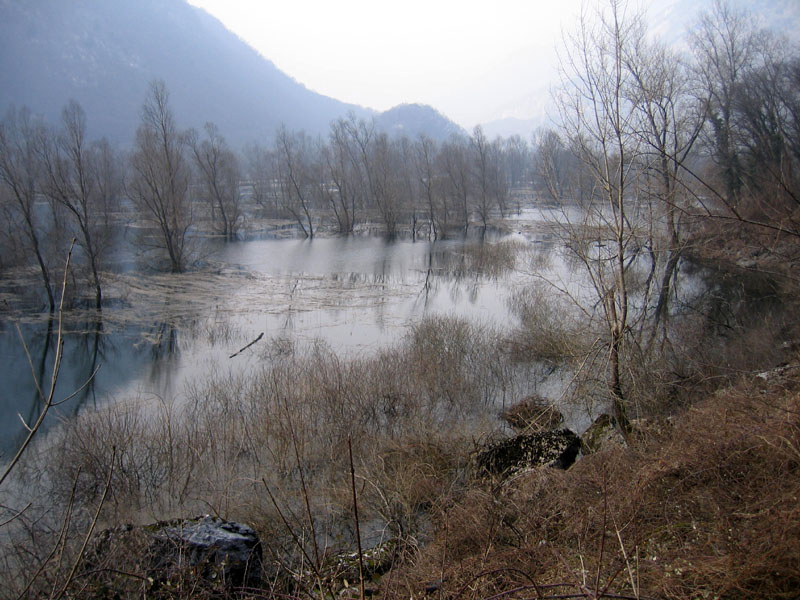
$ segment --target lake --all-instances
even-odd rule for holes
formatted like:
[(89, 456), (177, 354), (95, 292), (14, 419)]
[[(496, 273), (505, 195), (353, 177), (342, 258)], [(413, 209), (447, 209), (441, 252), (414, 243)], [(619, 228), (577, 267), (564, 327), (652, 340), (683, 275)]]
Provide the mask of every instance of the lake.
[[(72, 398), (55, 408), (48, 423), (103, 403), (141, 397), (180, 398), (185, 385), (213, 374), (252, 368), (296, 345), (324, 342), (342, 356), (356, 356), (400, 339), (412, 324), (429, 315), (446, 314), (503, 327), (509, 324), (508, 298), (526, 278), (518, 270), (495, 269), (487, 248), (499, 241), (532, 242), (532, 235), (492, 235), (490, 245), (477, 238), (429, 242), (352, 236), (308, 239), (264, 239), (212, 244), (201, 269), (182, 274), (144, 273), (124, 268), (108, 276), (103, 295), (107, 302), (100, 324), (93, 313), (75, 311), (68, 316), (65, 327), (64, 359), (55, 398), (59, 400), (78, 390)], [(35, 419), (41, 404), (33, 376), (47, 383), (55, 351), (55, 329), (44, 319), (25, 319), (18, 323), (0, 322), (0, 367), (4, 384), (0, 397), (0, 450), (6, 456), (18, 446), (24, 431), (20, 416), (28, 423)], [(263, 333), (263, 338), (237, 355), (230, 357)], [(28, 348), (29, 360), (20, 341), (20, 333)]]

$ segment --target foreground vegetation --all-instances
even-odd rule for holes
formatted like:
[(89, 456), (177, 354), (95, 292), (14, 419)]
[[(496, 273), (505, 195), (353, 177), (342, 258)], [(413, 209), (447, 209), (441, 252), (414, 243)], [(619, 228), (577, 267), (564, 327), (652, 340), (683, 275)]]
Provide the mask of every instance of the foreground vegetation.
[[(623, 2), (612, 2), (592, 20), (584, 16), (565, 54), (558, 105), (563, 131), (542, 135), (530, 165), (538, 189), (561, 213), (549, 226), (554, 246), (531, 261), (523, 246), (493, 247), (470, 258), (479, 277), (490, 277), (500, 268), (526, 270), (532, 282), (511, 301), (515, 325), (503, 332), (451, 318), (430, 318), (414, 325), (402, 343), (350, 361), (320, 343), (309, 348), (273, 338), (257, 371), (243, 375), (218, 374), (194, 383), (183, 400), (121, 401), (75, 418), (28, 450), (14, 469), (2, 519), (4, 593), (10, 597), (254, 597), (332, 598), (339, 595), (455, 598), (793, 598), (799, 588), (800, 406), (796, 269), (800, 262), (798, 58), (720, 2), (692, 37), (693, 63), (650, 41), (640, 19), (627, 14)], [(436, 177), (394, 161), (404, 147), (351, 120), (333, 124), (331, 146), (313, 148), (301, 134), (276, 134), (274, 191), (308, 236), (313, 236), (315, 210), (327, 205), (344, 233), (353, 233), (354, 205), (380, 215), (386, 235), (395, 235), (400, 213), (413, 224), (424, 207), (431, 237), (505, 211), (493, 168), (480, 172), (482, 135), (441, 147)], [(164, 237), (158, 244), (170, 272), (187, 268), (189, 149), (210, 191), (215, 180), (208, 158), (225, 148), (213, 126), (205, 142), (177, 134), (163, 85), (152, 86), (130, 164), (127, 197)], [(243, 586), (202, 576), (201, 569), (157, 569), (137, 541), (113, 532), (203, 512), (245, 522), (259, 532), (264, 558), (256, 582)], [(574, 424), (604, 414), (618, 432), (567, 470), (531, 469), (504, 480), (479, 472), (472, 457), (490, 442), (510, 435), (505, 419), (538, 402), (541, 383), (559, 376), (558, 392), (547, 399)], [(62, 136), (55, 146), (1, 148), (4, 159), (33, 157), (30, 163), (3, 162), (5, 206), (21, 224), (44, 193), (54, 216), (63, 208), (73, 214), (98, 309), (102, 304), (101, 279), (94, 267), (92, 227), (82, 227), (84, 213), (56, 148), (81, 136)], [(6, 243), (38, 268), (51, 312), (59, 299), (37, 242), (42, 231), (29, 222), (25, 240), (8, 232)], [(225, 238), (234, 235), (240, 214), (229, 201), (236, 194), (208, 202)], [(564, 260), (579, 277), (560, 280), (547, 270), (549, 260)], [(81, 132), (81, 111), (72, 106), (65, 113), (65, 132)], [(47, 184), (41, 189), (13, 187), (17, 173)], [(404, 195), (413, 178), (421, 209)], [(416, 147), (419, 169), (429, 147), (423, 138)], [(360, 201), (335, 180), (344, 173)], [(472, 148), (472, 171), (459, 151)], [(358, 569), (341, 556), (355, 552)]]
[[(458, 320), (439, 318), (420, 323), (400, 346), (376, 357), (344, 362), (327, 348), (284, 349), (263, 369), (247, 376), (215, 376), (192, 387), (185, 402), (124, 402), (80, 416), (27, 455), (16, 476), (30, 496), (49, 498), (5, 525), (4, 597), (146, 597), (331, 597), (346, 588), (358, 596), (358, 576), (334, 557), (356, 549), (355, 523), (360, 523), (364, 552), (392, 539), (392, 553), (378, 575), (366, 577), (366, 592), (388, 598), (430, 595), (443, 598), (556, 597), (793, 597), (800, 584), (797, 499), (800, 488), (800, 362), (787, 350), (788, 366), (760, 373), (738, 367), (712, 379), (698, 372), (655, 400), (643, 389), (641, 413), (631, 413), (635, 432), (626, 444), (610, 441), (566, 471), (539, 468), (506, 480), (487, 477), (476, 471), (472, 457), (487, 441), (506, 435), (496, 400), (502, 389), (513, 407), (540, 366), (517, 356), (524, 328), (512, 340)], [(168, 584), (160, 583), (141, 548), (124, 540), (98, 554), (93, 543), (107, 528), (206, 513), (251, 524), (261, 537), (265, 559), (259, 588), (238, 589), (200, 578), (192, 568), (171, 575)], [(353, 470), (360, 522), (354, 518), (351, 466)], [(539, 336), (527, 339), (527, 353), (541, 346)]]

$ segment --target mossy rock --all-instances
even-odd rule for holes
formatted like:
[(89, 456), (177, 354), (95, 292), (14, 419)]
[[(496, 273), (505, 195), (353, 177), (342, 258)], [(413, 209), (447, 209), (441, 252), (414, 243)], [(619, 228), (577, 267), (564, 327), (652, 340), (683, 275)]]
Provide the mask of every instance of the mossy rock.
[[(328, 556), (319, 570), (323, 589), (339, 597), (347, 597), (355, 591), (359, 594), (360, 570), (358, 551), (341, 551)], [(365, 595), (369, 595), (367, 591), (377, 589), (376, 584), (382, 575), (391, 569), (397, 556), (400, 543), (397, 538), (390, 538), (362, 552), (363, 574), (365, 585)], [(303, 580), (314, 581), (316, 577), (316, 572), (309, 568), (292, 576), (296, 583)]]
[[(391, 568), (395, 558), (398, 547), (398, 542), (397, 538), (392, 538), (362, 552), (362, 557), (364, 576), (367, 580), (374, 578), (383, 574)], [(359, 580), (359, 561), (358, 552), (342, 552), (332, 556), (328, 562), (324, 571), (331, 574), (333, 579), (351, 584), (357, 584)]]
[(561, 429), (529, 434), (521, 434), (492, 444), (478, 453), (476, 460), (479, 471), (493, 475), (509, 476), (525, 470), (545, 466), (562, 469), (567, 469), (573, 464), (580, 450), (581, 444), (580, 438), (573, 432), (568, 429)]
[(627, 445), (613, 417), (607, 414), (602, 414), (597, 418), (581, 437), (581, 449), (584, 454), (588, 455), (597, 452), (602, 448), (604, 449), (612, 446), (623, 447)]

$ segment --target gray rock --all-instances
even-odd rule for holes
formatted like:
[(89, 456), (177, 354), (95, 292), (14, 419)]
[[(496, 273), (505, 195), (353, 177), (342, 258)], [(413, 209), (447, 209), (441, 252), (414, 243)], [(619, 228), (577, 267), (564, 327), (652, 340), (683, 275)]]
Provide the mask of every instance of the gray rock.
[(574, 463), (581, 446), (580, 438), (573, 432), (567, 429), (561, 429), (529, 434), (523, 434), (491, 444), (488, 448), (478, 453), (476, 461), (479, 470), (490, 474), (508, 476), (527, 469), (546, 466), (562, 469), (566, 469)]
[[(398, 539), (391, 538), (363, 551), (362, 560), (365, 578), (371, 578), (377, 575), (381, 575), (390, 569), (396, 557), (398, 546)], [(345, 580), (351, 583), (359, 581), (359, 558), (357, 552), (342, 552), (332, 556), (324, 570), (331, 575), (333, 579)]]
[[(342, 551), (329, 556), (319, 570), (325, 587), (340, 597), (349, 597), (355, 590), (356, 598), (360, 595), (359, 583), (360, 577), (360, 570), (358, 552)], [(362, 554), (363, 574), (366, 585), (365, 590), (365, 595), (372, 595), (375, 591), (374, 583), (385, 573), (391, 569), (397, 556), (400, 543), (397, 538), (390, 538), (368, 549), (364, 550)], [(316, 573), (310, 569), (302, 573), (300, 579), (313, 579)]]
[(198, 518), (160, 523), (146, 527), (154, 540), (149, 549), (151, 567), (159, 571), (193, 567), (205, 579), (223, 584), (227, 587), (237, 587), (257, 584), (260, 578), (262, 553), (259, 538), (253, 529), (246, 525), (228, 521), (206, 515)]
[[(142, 526), (123, 525), (102, 531), (96, 535), (86, 555), (87, 569), (96, 572), (93, 583), (121, 593), (128, 591), (132, 582), (149, 581), (148, 594), (157, 594), (172, 587), (185, 578), (190, 578), (193, 584), (211, 594), (220, 593), (224, 595), (236, 588), (244, 586), (257, 586), (261, 580), (262, 560), (261, 542), (253, 529), (245, 525), (207, 516), (164, 521)], [(125, 572), (138, 574), (142, 579), (114, 575)]]

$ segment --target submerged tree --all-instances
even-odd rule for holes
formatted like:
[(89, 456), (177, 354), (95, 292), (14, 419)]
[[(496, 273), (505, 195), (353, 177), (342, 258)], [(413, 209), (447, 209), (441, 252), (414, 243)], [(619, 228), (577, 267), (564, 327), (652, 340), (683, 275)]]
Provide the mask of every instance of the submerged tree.
[(189, 258), (188, 231), (192, 223), (192, 212), (189, 195), (190, 170), (187, 158), (187, 135), (178, 129), (168, 102), (168, 93), (163, 81), (156, 81), (151, 84), (145, 103), (142, 108), (141, 123), (137, 130), (133, 151), (130, 159), (131, 175), (127, 190), (141, 217), (157, 229), (155, 247), (165, 252), (168, 258), (170, 271), (178, 273), (185, 270)]
[(324, 183), (321, 178), (321, 170), (313, 143), (304, 132), (291, 133), (282, 125), (276, 134), (275, 143), (276, 173), (279, 185), (279, 190), (284, 206), (293, 216), (306, 237), (313, 238), (315, 233), (311, 212), (315, 197), (320, 194)]
[(53, 290), (51, 271), (47, 259), (44, 245), (47, 235), (46, 227), (36, 208), (37, 197), (41, 191), (42, 167), (40, 159), (40, 148), (45, 142), (46, 134), (44, 125), (34, 120), (27, 109), (17, 110), (11, 108), (0, 125), (0, 177), (3, 208), (9, 223), (18, 223), (27, 246), (35, 258), (40, 273), (50, 312), (55, 311), (55, 298)]
[(475, 196), (475, 208), (482, 221), (482, 225), (485, 231), (488, 224), (489, 214), (494, 204), (491, 194), (490, 151), (490, 145), (480, 125), (473, 129), (473, 134), (470, 138), (471, 166), (471, 174), (474, 182)]
[(82, 108), (76, 101), (70, 101), (62, 112), (62, 128), (42, 147), (43, 165), (46, 176), (44, 192), (51, 200), (65, 209), (78, 229), (76, 236), (88, 262), (95, 291), (95, 305), (98, 310), (102, 307), (102, 290), (100, 272), (100, 265), (110, 234), (109, 211), (113, 208), (119, 188), (119, 172), (114, 163), (115, 157), (106, 143), (90, 144), (86, 138), (86, 117)]
[[(199, 141), (194, 133), (190, 136), (190, 145), (195, 166), (203, 192), (211, 208), (212, 226), (228, 239), (234, 239), (238, 232), (242, 219), (240, 188), (241, 173), (236, 155), (229, 148), (224, 137), (220, 133), (216, 125), (208, 122), (205, 126), (206, 138)], [(219, 214), (219, 223), (216, 221)]]
[(625, 67), (630, 76), (630, 84), (624, 93), (635, 108), (637, 134), (642, 145), (640, 187), (649, 212), (648, 217), (650, 228), (646, 245), (651, 261), (650, 272), (645, 297), (645, 305), (651, 294), (655, 297), (651, 333), (651, 341), (660, 329), (662, 343), (668, 341), (667, 323), (669, 312), (669, 301), (679, 263), (687, 243), (684, 228), (685, 215), (691, 201), (693, 183), (686, 167), (696, 147), (704, 122), (704, 107), (692, 88), (688, 66), (682, 57), (658, 43), (648, 40), (644, 27), (640, 26), (633, 34), (625, 49)]
[(446, 217), (438, 206), (437, 197), (437, 173), (435, 167), (435, 163), (437, 148), (435, 141), (421, 133), (414, 147), (414, 160), (415, 170), (425, 204), (427, 208), (429, 224), (429, 236), (436, 240), (441, 234), (440, 229), (446, 229)]
[(459, 216), (464, 233), (468, 232), (469, 222), (469, 203), (472, 192), (472, 188), (467, 143), (463, 136), (453, 135), (442, 145), (439, 155), (439, 167), (443, 173), (445, 193), (448, 197), (447, 204), (453, 206)]

